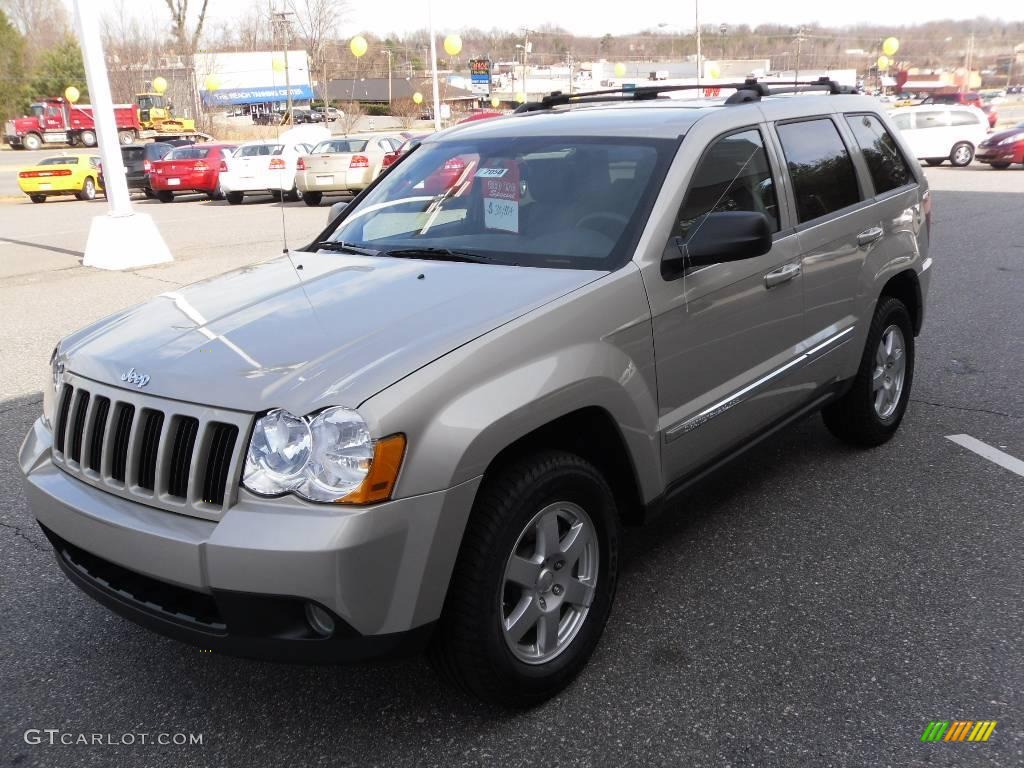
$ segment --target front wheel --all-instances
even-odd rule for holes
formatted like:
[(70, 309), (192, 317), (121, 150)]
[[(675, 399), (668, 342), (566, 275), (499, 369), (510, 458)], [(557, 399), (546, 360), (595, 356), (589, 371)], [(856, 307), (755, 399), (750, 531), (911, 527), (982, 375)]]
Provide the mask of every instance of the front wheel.
[(322, 192), (308, 191), (303, 194), (302, 199), (308, 206), (315, 207), (320, 205), (323, 196)]
[(974, 148), (969, 142), (960, 142), (953, 147), (949, 159), (953, 166), (962, 167), (969, 165), (972, 161), (974, 157)]
[(122, 145), (127, 145), (132, 144), (135, 140), (135, 134), (130, 130), (122, 130), (118, 132), (118, 136), (119, 140)]
[(23, 138), (23, 146), (25, 150), (34, 151), (40, 149), (42, 146), (42, 139), (38, 134), (30, 133)]
[(303, 199), (303, 192), (296, 187), (294, 187), (284, 194), (284, 200), (291, 202), (297, 202)]
[(578, 456), (560, 451), (548, 451), (517, 461), (485, 478), (467, 525), (431, 654), (434, 664), (458, 687), (484, 700), (508, 707), (529, 707), (546, 700), (568, 685), (584, 667), (600, 638), (611, 609), (618, 575), (619, 520), (612, 491), (595, 467)]
[(242, 203), (245, 195), (241, 192), (229, 192), (225, 194), (227, 202), (232, 205), (237, 205)]
[(914, 337), (910, 315), (905, 305), (894, 297), (882, 296), (874, 313), (861, 363), (851, 388), (843, 397), (827, 406), (823, 411), (824, 423), (837, 438), (862, 447), (874, 447), (887, 441), (894, 435), (902, 420), (909, 400), (914, 370)]
[(78, 199), (87, 201), (94, 200), (96, 196), (96, 188), (94, 180), (90, 176), (85, 178), (82, 189), (77, 195)]
[(87, 147), (95, 147), (97, 143), (97, 138), (95, 132), (90, 130), (81, 131), (80, 138), (83, 145)]

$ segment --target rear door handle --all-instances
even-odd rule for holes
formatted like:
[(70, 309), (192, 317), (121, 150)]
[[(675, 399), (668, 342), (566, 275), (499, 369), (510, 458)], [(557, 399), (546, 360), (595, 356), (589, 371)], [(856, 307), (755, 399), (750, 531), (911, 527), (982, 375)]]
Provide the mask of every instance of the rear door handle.
[(789, 281), (801, 274), (801, 265), (798, 263), (789, 263), (764, 275), (765, 288), (770, 288)]
[(881, 226), (866, 229), (857, 236), (857, 241), (859, 246), (866, 246), (882, 238), (885, 232)]

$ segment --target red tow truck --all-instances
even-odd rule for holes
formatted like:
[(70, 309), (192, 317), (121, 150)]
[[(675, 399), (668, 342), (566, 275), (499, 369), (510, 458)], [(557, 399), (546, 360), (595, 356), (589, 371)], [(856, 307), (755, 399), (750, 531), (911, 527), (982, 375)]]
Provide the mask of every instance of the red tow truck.
[[(31, 105), (31, 115), (6, 121), (4, 128), (4, 141), (14, 149), (35, 150), (48, 145), (63, 145), (92, 147), (97, 145), (96, 127), (91, 105), (75, 105), (60, 97), (42, 98)], [(188, 126), (170, 121), (160, 129), (151, 128), (141, 120), (139, 105), (134, 104), (120, 104), (114, 106), (115, 118), (120, 144), (130, 144), (140, 139), (157, 138), (202, 138), (206, 136), (195, 131), (193, 122)]]

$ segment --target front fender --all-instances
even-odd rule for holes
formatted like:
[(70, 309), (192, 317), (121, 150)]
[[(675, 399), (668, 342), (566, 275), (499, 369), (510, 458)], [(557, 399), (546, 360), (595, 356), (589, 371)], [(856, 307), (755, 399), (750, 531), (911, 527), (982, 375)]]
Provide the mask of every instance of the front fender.
[(466, 344), (367, 400), (359, 408), (378, 434), (406, 433), (408, 447), (395, 495), (406, 496), (444, 489), (481, 475), (503, 449), (538, 428), (584, 407), (599, 407), (611, 415), (623, 437), (644, 502), (654, 499), (663, 489), (657, 427), (657, 405), (650, 311), (638, 270), (633, 263)]

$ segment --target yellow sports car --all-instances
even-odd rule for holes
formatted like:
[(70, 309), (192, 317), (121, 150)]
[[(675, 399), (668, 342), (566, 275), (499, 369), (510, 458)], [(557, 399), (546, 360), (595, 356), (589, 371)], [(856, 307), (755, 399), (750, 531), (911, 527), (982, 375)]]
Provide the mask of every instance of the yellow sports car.
[(91, 200), (95, 198), (98, 191), (102, 191), (99, 168), (100, 160), (99, 156), (81, 155), (65, 155), (42, 159), (38, 164), (19, 171), (18, 178), (20, 189), (29, 196), (33, 203), (44, 203), (49, 196), (66, 195), (74, 195), (81, 200)]

